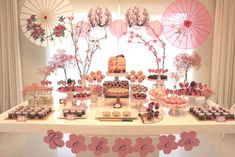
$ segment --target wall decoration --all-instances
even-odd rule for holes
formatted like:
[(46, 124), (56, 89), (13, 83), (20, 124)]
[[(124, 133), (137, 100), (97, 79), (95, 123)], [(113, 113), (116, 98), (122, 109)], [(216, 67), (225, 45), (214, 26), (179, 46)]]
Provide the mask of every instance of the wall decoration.
[(118, 38), (119, 38), (126, 34), (127, 32), (127, 25), (125, 21), (121, 20), (116, 20), (112, 22), (111, 23), (109, 27), (109, 31), (110, 29), (111, 34)]
[(171, 150), (176, 150), (178, 146), (177, 142), (176, 141), (175, 142), (176, 138), (175, 136), (170, 134), (171, 135), (163, 135), (159, 137), (159, 143), (157, 145), (157, 149), (159, 150), (163, 150), (163, 153), (165, 154), (169, 154), (173, 151)]
[(163, 32), (163, 24), (162, 26), (161, 22), (157, 21), (150, 21), (146, 26), (146, 31), (149, 36), (153, 38), (156, 38), (160, 36)]
[[(194, 131), (190, 131), (188, 132), (184, 132), (180, 133), (180, 138), (178, 142), (176, 141), (176, 137), (171, 134), (167, 135), (163, 135), (159, 137), (159, 142), (156, 147), (153, 145), (153, 137), (136, 137), (134, 146), (132, 146), (132, 140), (129, 138), (121, 138), (119, 137), (115, 139), (112, 147), (112, 151), (118, 154), (119, 157), (124, 157), (133, 152), (138, 152), (139, 156), (143, 157), (148, 156), (149, 153), (153, 153), (156, 148), (161, 151), (162, 150), (164, 154), (169, 154), (173, 151), (171, 150), (175, 150), (179, 147), (183, 147), (187, 151), (191, 151), (192, 149), (200, 144), (200, 140), (197, 137), (197, 133)], [(63, 133), (59, 131), (48, 130), (46, 135), (43, 139), (45, 143), (48, 143), (51, 149), (55, 149), (58, 147), (63, 147), (66, 142), (66, 147), (71, 149), (72, 153), (77, 154), (80, 152), (88, 150), (93, 152), (95, 156), (100, 156), (109, 153), (111, 147), (109, 143), (108, 138), (102, 137), (96, 137), (98, 136), (91, 137), (90, 143), (86, 146), (86, 136), (80, 135), (70, 134), (69, 139), (64, 143), (63, 137)]]
[(166, 10), (163, 15), (162, 22), (162, 23), (164, 27), (164, 33), (163, 33), (166, 39), (174, 46), (181, 49), (192, 49), (197, 47), (203, 44), (206, 40), (211, 30), (212, 26), (212, 21), (208, 11), (206, 8), (200, 1), (196, 0), (177, 0), (171, 4)]
[(191, 131), (189, 132), (182, 132), (180, 135), (181, 139), (178, 141), (178, 145), (182, 147), (185, 147), (183, 148), (187, 151), (191, 151), (193, 148), (194, 147), (198, 146), (200, 142), (198, 138), (197, 140), (197, 133), (195, 131)]
[(104, 154), (109, 152), (110, 149), (108, 145), (108, 140), (106, 138), (102, 137), (99, 137), (101, 138), (94, 136), (96, 137), (92, 137), (91, 139), (91, 143), (88, 145), (88, 149), (91, 151), (93, 151), (95, 156), (100, 156)]
[(149, 20), (149, 13), (147, 9), (142, 7), (136, 6), (130, 8), (126, 11), (125, 15), (125, 19), (128, 24), (129, 27), (136, 26), (143, 26), (147, 24), (148, 24)]
[(34, 0), (27, 0), (24, 4), (21, 13), (20, 17), (20, 21), (22, 28), (23, 31), (26, 36), (30, 41), (39, 46), (53, 46), (62, 42), (62, 41), (67, 35), (68, 28), (66, 16), (71, 16), (73, 10), (72, 6), (68, 0), (50, 0), (46, 1)]
[(112, 15), (108, 8), (98, 6), (96, 7), (91, 9), (88, 14), (88, 20), (92, 26), (93, 27), (97, 27), (95, 26), (102, 27), (106, 27), (110, 25), (108, 24), (110, 24), (112, 20)]
[(58, 147), (63, 147), (64, 145), (63, 137), (63, 133), (59, 131), (48, 130), (47, 133), (47, 137), (46, 135), (43, 139), (45, 143), (48, 143), (50, 148), (52, 149), (56, 149)]
[(87, 145), (85, 143), (85, 137), (81, 135), (78, 136), (74, 134), (70, 134), (69, 139), (66, 143), (66, 146), (71, 149), (71, 152), (75, 154), (77, 154), (82, 151), (85, 151), (87, 149)]
[(131, 139), (127, 138), (117, 138), (116, 140), (115, 138), (115, 143), (112, 148), (112, 151), (117, 153), (119, 157), (124, 157), (128, 154), (133, 152), (133, 147), (131, 145), (132, 142)]
[(140, 137), (136, 139), (136, 145), (134, 147), (134, 151), (139, 152), (139, 154), (141, 157), (145, 157), (150, 153), (154, 152), (155, 148), (153, 144), (152, 146), (152, 138), (149, 137), (143, 138)]

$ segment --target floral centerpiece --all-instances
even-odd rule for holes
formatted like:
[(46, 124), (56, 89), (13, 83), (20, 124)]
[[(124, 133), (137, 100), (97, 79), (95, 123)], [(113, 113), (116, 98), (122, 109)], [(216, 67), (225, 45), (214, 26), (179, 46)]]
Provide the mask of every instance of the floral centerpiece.
[(184, 78), (184, 82), (187, 82), (188, 78), (188, 72), (191, 68), (192, 69), (198, 70), (201, 66), (201, 57), (198, 52), (193, 52), (191, 55), (186, 53), (181, 53), (176, 56), (174, 60), (174, 64), (176, 68), (177, 71), (179, 72), (183, 72), (185, 76)]
[(42, 95), (46, 95), (47, 94), (51, 95), (51, 91), (54, 89), (51, 87), (51, 81), (43, 81), (40, 83), (34, 83), (27, 85), (26, 84), (23, 88), (23, 94), (26, 99), (28, 99), (29, 103), (29, 104), (34, 105), (38, 105), (42, 104), (40, 105), (51, 103), (50, 105), (52, 105), (53, 102), (49, 101), (51, 102), (44, 102), (48, 100), (44, 100), (42, 96)]

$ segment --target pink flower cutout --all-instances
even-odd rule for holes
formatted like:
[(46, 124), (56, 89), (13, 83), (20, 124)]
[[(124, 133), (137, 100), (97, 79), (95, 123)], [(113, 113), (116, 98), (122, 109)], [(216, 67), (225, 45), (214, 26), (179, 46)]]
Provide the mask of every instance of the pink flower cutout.
[(139, 152), (140, 156), (143, 157), (147, 156), (148, 154), (154, 152), (155, 147), (152, 145), (152, 139), (148, 137), (144, 138), (140, 138), (142, 137), (136, 139), (136, 145), (134, 146), (134, 150), (137, 152)]
[(157, 149), (162, 150), (163, 150), (164, 154), (170, 154), (172, 150), (173, 150), (177, 149), (178, 145), (175, 141), (176, 137), (175, 139), (175, 136), (170, 134), (171, 135), (165, 136), (167, 135), (163, 135), (159, 137), (159, 142), (157, 146)]
[(199, 139), (196, 138), (197, 135), (195, 131), (192, 131), (188, 132), (183, 132), (180, 134), (181, 138), (178, 142), (178, 146), (185, 147), (183, 148), (187, 151), (191, 151), (193, 148), (194, 147), (198, 146), (200, 142)]
[(85, 142), (85, 137), (81, 135), (78, 136), (74, 134), (70, 134), (69, 139), (66, 143), (66, 146), (69, 148), (71, 148), (72, 153), (77, 154), (81, 151), (85, 151), (87, 149), (87, 145), (83, 142)]
[(43, 139), (45, 143), (48, 143), (50, 148), (52, 149), (56, 149), (58, 147), (63, 147), (64, 145), (64, 141), (62, 140), (63, 138), (63, 133), (59, 131), (48, 130), (47, 133), (47, 137), (46, 135)]
[(118, 153), (118, 156), (121, 157), (125, 157), (128, 153), (132, 153), (133, 151), (133, 147), (131, 145), (131, 139), (127, 138), (121, 139), (123, 138), (118, 138), (116, 139), (115, 140), (115, 145), (113, 145), (112, 150), (114, 152)]
[(95, 136), (96, 137), (92, 137), (91, 140), (91, 142), (88, 146), (88, 148), (89, 150), (94, 152), (95, 156), (100, 156), (104, 153), (108, 153), (109, 152), (109, 148), (107, 144), (108, 142), (108, 140), (107, 139), (103, 137), (99, 138)]

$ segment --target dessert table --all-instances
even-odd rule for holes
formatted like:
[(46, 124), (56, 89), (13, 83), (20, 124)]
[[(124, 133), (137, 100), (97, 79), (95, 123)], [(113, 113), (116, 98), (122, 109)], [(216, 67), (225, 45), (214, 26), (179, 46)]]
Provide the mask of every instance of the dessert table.
[[(158, 136), (161, 134), (178, 134), (185, 131), (195, 131), (199, 134), (208, 134), (212, 135), (215, 134), (223, 136), (227, 134), (235, 134), (235, 121), (220, 122), (210, 121), (199, 121), (187, 112), (175, 117), (176, 116), (169, 116), (163, 109), (159, 110), (163, 113), (163, 118), (160, 122), (152, 124), (143, 124), (140, 118), (131, 122), (106, 122), (97, 120), (96, 117), (97, 113), (106, 110), (112, 109), (112, 106), (108, 106), (104, 105), (102, 106), (93, 104), (89, 104), (88, 107), (89, 115), (87, 119), (67, 120), (58, 118), (60, 115), (61, 109), (58, 105), (54, 108), (55, 112), (46, 120), (30, 120), (23, 122), (18, 122), (15, 120), (6, 120), (9, 111), (4, 112), (0, 116), (0, 133), (45, 133), (50, 129), (54, 130), (58, 130), (65, 133), (74, 133), (83, 135), (88, 136), (96, 135), (97, 136), (118, 136), (127, 137)], [(110, 99), (105, 101), (108, 103), (114, 101)], [(27, 101), (20, 104), (21, 105), (27, 105)], [(130, 106), (124, 106), (125, 109), (130, 109)], [(122, 101), (128, 102), (128, 99)], [(215, 105), (212, 101), (210, 104)]]

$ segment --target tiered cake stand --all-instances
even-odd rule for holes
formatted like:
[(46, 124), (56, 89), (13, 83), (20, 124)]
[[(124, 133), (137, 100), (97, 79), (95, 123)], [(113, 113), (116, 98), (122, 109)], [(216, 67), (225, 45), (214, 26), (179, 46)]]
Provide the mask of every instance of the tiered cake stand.
[[(113, 107), (116, 108), (121, 108), (123, 104), (122, 103), (120, 99), (121, 96), (122, 98), (123, 94), (122, 93), (118, 94), (119, 93), (112, 93), (114, 94), (110, 93), (108, 94), (111, 95), (115, 97), (116, 97), (116, 102), (113, 103)], [(114, 80), (114, 82), (120, 81), (119, 78), (120, 77), (125, 77), (129, 74), (127, 73), (108, 73), (107, 71), (106, 75), (112, 77), (116, 78)]]

